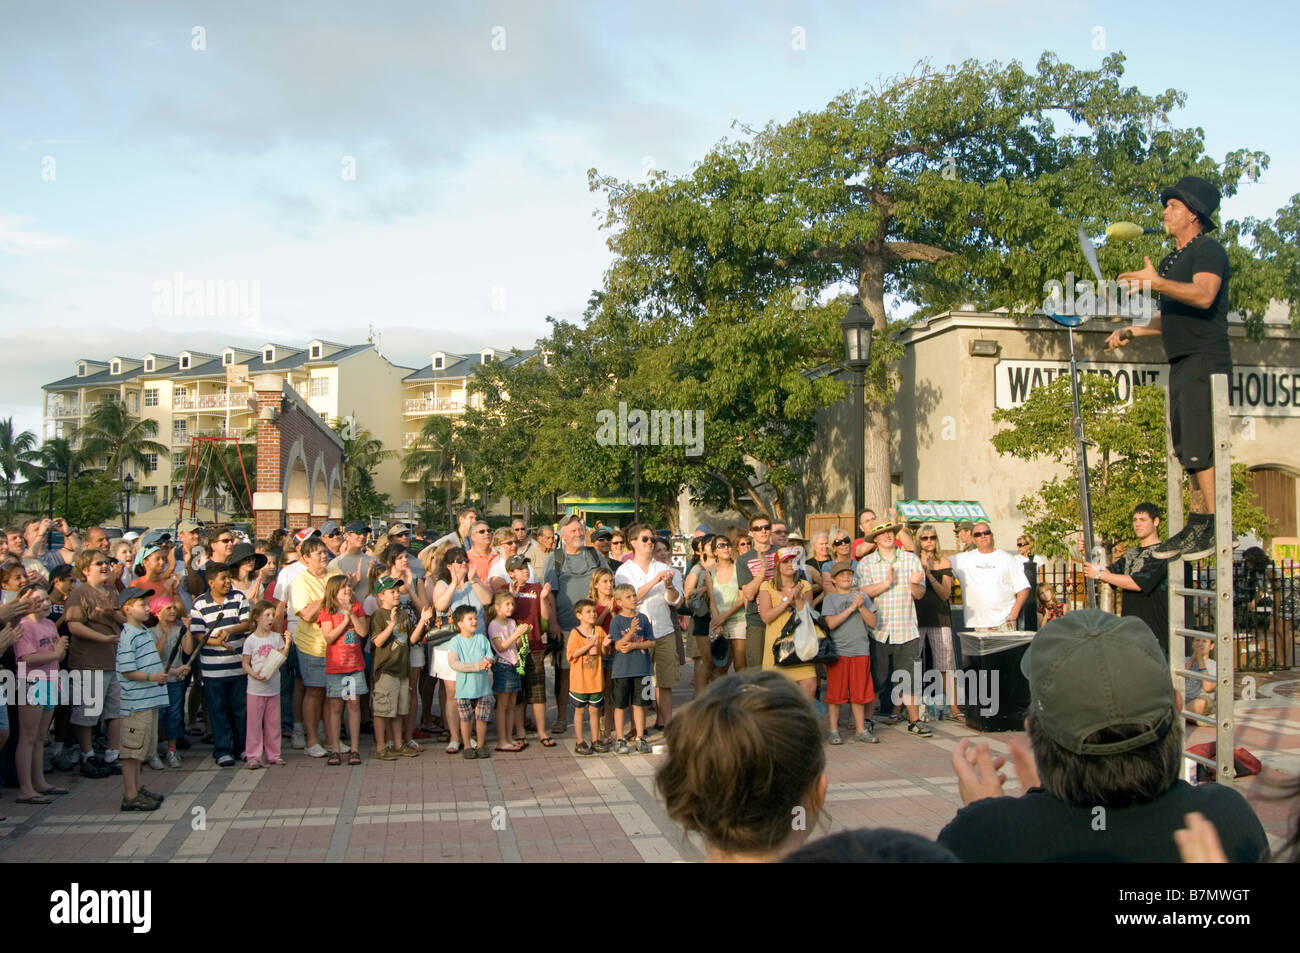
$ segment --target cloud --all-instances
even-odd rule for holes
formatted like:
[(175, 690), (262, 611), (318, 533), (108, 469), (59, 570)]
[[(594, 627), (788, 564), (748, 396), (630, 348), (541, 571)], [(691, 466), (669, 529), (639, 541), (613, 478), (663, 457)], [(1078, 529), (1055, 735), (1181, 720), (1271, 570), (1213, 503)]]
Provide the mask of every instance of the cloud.
[(79, 242), (73, 239), (22, 228), (33, 220), (23, 216), (0, 216), (0, 251), (11, 254), (26, 255), (45, 252), (57, 252), (80, 246)]

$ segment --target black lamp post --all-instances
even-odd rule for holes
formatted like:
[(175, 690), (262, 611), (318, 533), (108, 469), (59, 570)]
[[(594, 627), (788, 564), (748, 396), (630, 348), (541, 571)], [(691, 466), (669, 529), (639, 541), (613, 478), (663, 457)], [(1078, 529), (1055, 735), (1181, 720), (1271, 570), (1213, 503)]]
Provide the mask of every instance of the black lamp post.
[(123, 486), (125, 490), (126, 498), (126, 506), (123, 523), (123, 529), (124, 533), (130, 531), (129, 521), (130, 515), (130, 503), (131, 495), (134, 485), (134, 478), (128, 473), (123, 480)]
[(865, 422), (865, 371), (870, 363), (872, 320), (859, 303), (853, 303), (840, 323), (845, 345), (845, 364), (853, 373), (855, 412), (854, 436), (852, 444), (854, 479), (854, 520), (864, 508), (865, 479), (864, 444)]
[(639, 523), (641, 460), (641, 454), (642, 434), (639, 428), (628, 433), (628, 442), (632, 445), (634, 452), (634, 523)]
[(47, 469), (46, 473), (49, 496), (49, 508), (48, 516), (53, 521), (54, 505), (53, 495), (54, 489), (54, 485), (64, 476), (60, 470), (51, 467)]

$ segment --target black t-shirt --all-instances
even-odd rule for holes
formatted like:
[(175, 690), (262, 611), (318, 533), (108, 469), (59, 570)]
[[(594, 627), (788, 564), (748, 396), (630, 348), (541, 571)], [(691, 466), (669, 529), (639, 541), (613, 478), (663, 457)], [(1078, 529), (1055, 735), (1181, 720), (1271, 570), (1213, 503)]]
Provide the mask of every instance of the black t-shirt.
[(1175, 255), (1179, 256), (1164, 275), (1169, 281), (1191, 283), (1196, 273), (1213, 273), (1221, 278), (1220, 288), (1209, 309), (1196, 308), (1164, 295), (1160, 295), (1161, 329), (1167, 359), (1171, 361), (1193, 354), (1230, 357), (1227, 319), (1229, 287), (1229, 265), (1226, 253), (1220, 243), (1202, 234), (1183, 248), (1181, 255), (1176, 251), (1162, 259), (1159, 271), (1163, 271), (1165, 264)]
[(1249, 803), (1236, 791), (1211, 782), (1193, 786), (1181, 780), (1153, 802), (1119, 808), (1068, 806), (1040, 788), (1033, 788), (1020, 797), (987, 798), (963, 807), (937, 837), (937, 842), (951, 850), (963, 862), (1039, 863), (1044, 862), (1181, 862), (1172, 834), (1183, 827), (1185, 814), (1200, 811), (1215, 825), (1227, 857), (1234, 863), (1260, 862), (1268, 851), (1267, 835)]
[[(915, 601), (917, 624), (919, 628), (936, 628), (953, 626), (948, 602), (940, 597), (932, 587), (927, 578), (923, 597)], [(951, 568), (934, 571), (932, 575), (941, 581), (946, 578), (950, 585), (953, 576)]]
[(1108, 572), (1119, 575), (1128, 575), (1141, 587), (1140, 591), (1122, 590), (1121, 617), (1137, 617), (1146, 623), (1167, 656), (1169, 631), (1167, 582), (1168, 563), (1155, 557), (1152, 552), (1157, 544), (1145, 547), (1135, 546), (1125, 551), (1124, 555), (1106, 568)]

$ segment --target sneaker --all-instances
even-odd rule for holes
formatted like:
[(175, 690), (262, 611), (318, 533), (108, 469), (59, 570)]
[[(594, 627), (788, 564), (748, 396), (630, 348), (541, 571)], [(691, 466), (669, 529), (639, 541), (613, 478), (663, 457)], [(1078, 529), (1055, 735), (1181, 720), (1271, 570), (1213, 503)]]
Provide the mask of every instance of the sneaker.
[(159, 801), (150, 798), (141, 791), (137, 796), (129, 800), (125, 799), (121, 802), (121, 810), (125, 812), (148, 812), (155, 811), (161, 806)]
[(72, 770), (81, 762), (81, 755), (79, 749), (75, 748), (66, 748), (53, 758), (53, 766), (55, 770), (62, 771)]
[(165, 766), (161, 758), (157, 754), (150, 756), (147, 762), (148, 765), (151, 769), (161, 771), (165, 769)]
[(593, 752), (599, 754), (608, 753), (612, 747), (610, 743), (603, 741), (597, 741), (591, 745)]
[(589, 756), (594, 754), (592, 745), (585, 741), (575, 745), (574, 752), (575, 754), (581, 756)]
[(880, 739), (875, 736), (873, 731), (869, 722), (865, 729), (855, 735), (855, 741), (868, 744), (876, 744), (880, 743)]
[(397, 752), (391, 747), (386, 746), (375, 751), (374, 759), (382, 761), (393, 761), (398, 760), (399, 756)]
[(920, 720), (915, 722), (910, 722), (908, 726), (908, 732), (922, 737), (930, 737), (934, 734), (931, 729)]
[(835, 746), (843, 745), (843, 740), (838, 730), (833, 730), (828, 733), (828, 744)]
[(141, 785), (139, 789), (139, 794), (156, 801), (161, 805), (165, 800), (165, 796), (156, 792), (152, 792), (147, 788)]
[(476, 747), (466, 747), (463, 751), (463, 758), (467, 760), (473, 760), (479, 757), (480, 754)]
[(292, 729), (291, 745), (293, 749), (302, 750), (306, 748), (305, 728), (301, 726), (297, 726)]
[(616, 754), (625, 755), (630, 752), (630, 748), (626, 740), (621, 738), (616, 741), (613, 749)]
[(637, 739), (635, 743), (636, 751), (641, 754), (649, 754), (653, 752), (651, 747), (644, 737)]
[(249, 770), (258, 770), (262, 768), (261, 762), (257, 759), (249, 759), (246, 763), (246, 768)]
[(1216, 540), (1214, 517), (1206, 514), (1192, 514), (1186, 527), (1152, 552), (1157, 559), (1168, 560), (1179, 558), (1190, 561), (1205, 559), (1213, 554)]
[(304, 750), (309, 757), (316, 758), (325, 758), (329, 753), (326, 748), (318, 743)]
[(102, 762), (104, 766), (108, 771), (110, 775), (120, 776), (122, 773), (121, 762), (121, 758), (119, 757), (110, 762), (106, 760)]
[(109, 777), (111, 773), (106, 765), (94, 757), (81, 759), (80, 772), (83, 777), (94, 779), (101, 779)]
[(219, 767), (226, 768), (234, 766), (235, 760), (230, 754), (225, 754), (216, 759), (216, 762)]
[(179, 769), (182, 767), (182, 762), (181, 758), (177, 752), (173, 750), (168, 752), (165, 763), (168, 768)]
[(401, 757), (412, 758), (417, 757), (422, 753), (422, 749), (418, 749), (414, 747), (408, 742), (400, 748), (396, 749), (395, 755)]

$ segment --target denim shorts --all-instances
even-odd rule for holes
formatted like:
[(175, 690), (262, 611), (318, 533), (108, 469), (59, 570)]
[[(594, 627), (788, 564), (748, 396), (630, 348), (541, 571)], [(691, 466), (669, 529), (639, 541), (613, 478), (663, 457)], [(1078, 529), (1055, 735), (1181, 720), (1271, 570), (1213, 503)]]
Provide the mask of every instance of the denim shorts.
[(336, 698), (340, 699), (357, 697), (368, 693), (364, 670), (359, 670), (355, 672), (335, 674), (325, 673), (326, 698)]
[(326, 687), (325, 660), (324, 656), (314, 656), (298, 651), (297, 658), (298, 669), (305, 687), (314, 688)]
[(23, 704), (31, 703), (32, 707), (39, 707), (45, 710), (51, 710), (57, 707), (57, 681), (46, 679), (34, 679), (25, 683), (24, 687), (26, 694), (19, 701)]
[(515, 667), (499, 660), (493, 662), (493, 693), (508, 693), (517, 692), (522, 684), (522, 679)]

